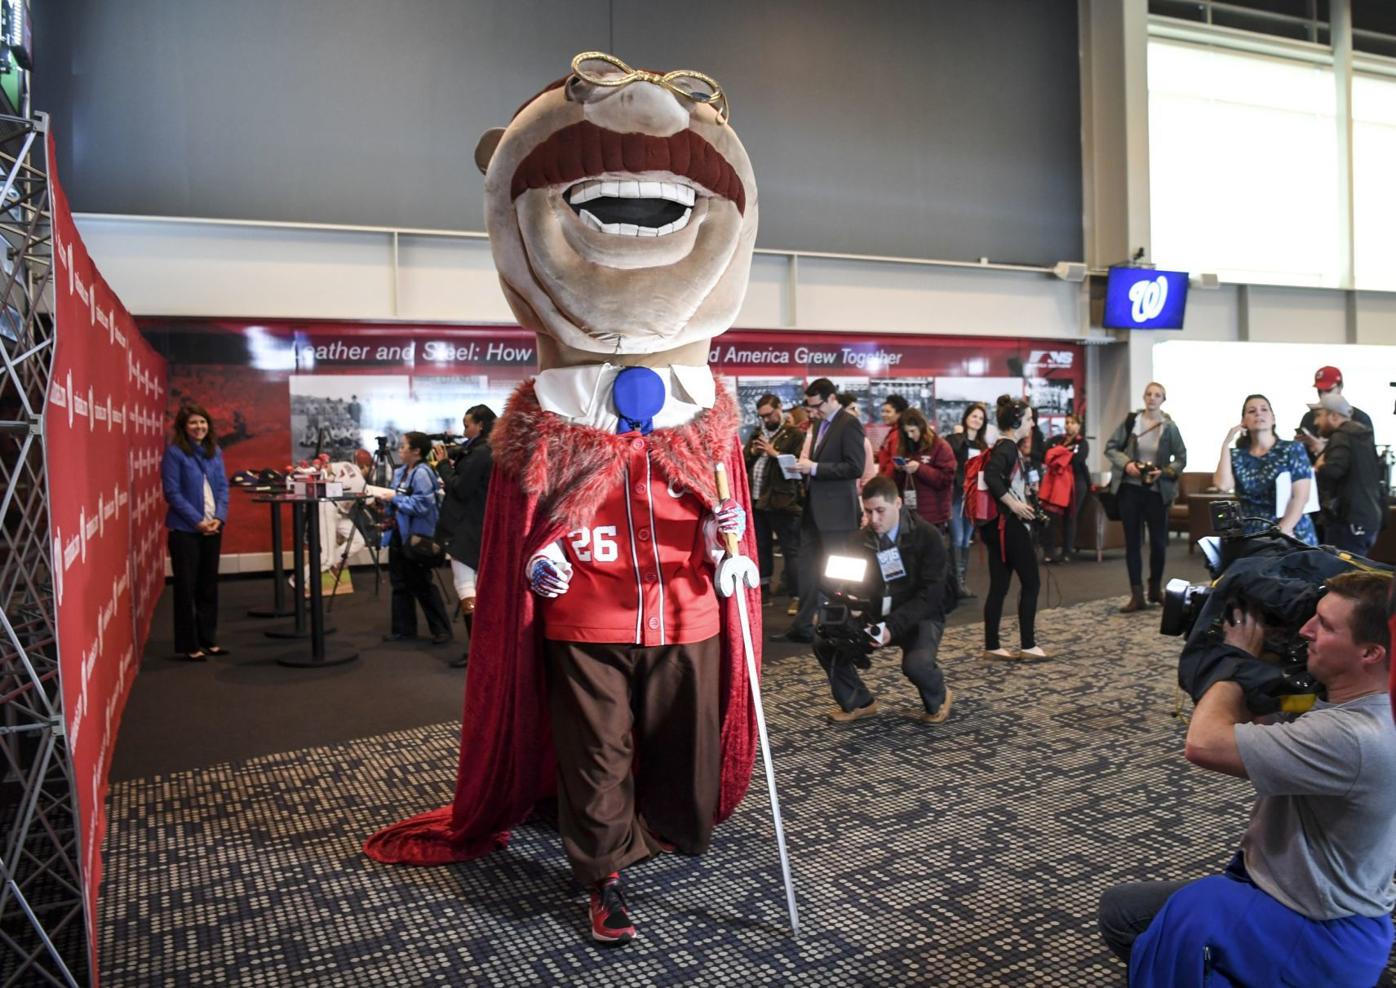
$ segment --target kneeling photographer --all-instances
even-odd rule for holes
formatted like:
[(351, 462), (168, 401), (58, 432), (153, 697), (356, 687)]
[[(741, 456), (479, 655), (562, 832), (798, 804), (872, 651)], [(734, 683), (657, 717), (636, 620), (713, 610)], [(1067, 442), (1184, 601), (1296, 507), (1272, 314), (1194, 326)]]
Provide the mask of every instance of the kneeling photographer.
[(826, 568), (826, 582), (834, 581), (829, 603), (821, 607), (815, 635), (815, 654), (828, 676), (837, 707), (827, 715), (834, 722), (847, 723), (878, 713), (878, 704), (859, 676), (857, 668), (869, 668), (871, 651), (890, 644), (902, 648), (902, 673), (917, 687), (924, 707), (920, 720), (938, 724), (948, 719), (953, 699), (936, 660), (948, 605), (951, 609), (958, 599), (948, 578), (949, 556), (940, 534), (914, 511), (905, 510), (893, 481), (881, 475), (868, 481), (860, 495), (867, 524), (853, 536), (846, 559), (833, 555), (834, 571), (841, 564), (852, 564), (854, 572), (840, 574)]
[(1396, 733), (1386, 695), (1391, 643), (1385, 615), (1392, 575), (1374, 564), (1345, 562), (1329, 551), (1307, 548), (1274, 531), (1258, 536), (1230, 536), (1218, 547), (1203, 545), (1215, 572), (1226, 571), (1213, 590), (1169, 584), (1163, 630), (1174, 634), (1193, 621), (1179, 664), (1179, 682), (1195, 700), (1184, 757), (1199, 767), (1250, 780), (1258, 796), (1239, 849), (1222, 874), (1187, 882), (1141, 882), (1111, 888), (1100, 899), (1100, 932), (1111, 950), (1128, 963), (1130, 985), (1293, 984), (1370, 986), (1376, 984), (1390, 953), (1396, 888)]

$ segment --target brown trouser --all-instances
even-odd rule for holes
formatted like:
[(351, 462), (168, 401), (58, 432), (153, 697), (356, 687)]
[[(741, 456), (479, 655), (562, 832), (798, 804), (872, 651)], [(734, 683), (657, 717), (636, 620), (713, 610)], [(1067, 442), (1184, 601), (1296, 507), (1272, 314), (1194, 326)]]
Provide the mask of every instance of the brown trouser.
[(715, 637), (696, 643), (656, 647), (551, 641), (546, 642), (548, 693), (558, 770), (559, 828), (575, 877), (586, 884), (659, 852), (656, 835), (689, 855), (701, 853), (709, 846), (720, 786), (719, 639)]

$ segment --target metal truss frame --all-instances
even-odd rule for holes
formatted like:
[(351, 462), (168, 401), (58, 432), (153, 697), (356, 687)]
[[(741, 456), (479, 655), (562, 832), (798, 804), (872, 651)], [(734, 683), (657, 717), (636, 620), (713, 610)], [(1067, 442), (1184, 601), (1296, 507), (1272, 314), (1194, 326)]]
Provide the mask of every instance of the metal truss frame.
[(44, 445), (44, 420), (55, 346), (52, 220), (46, 162), (47, 117), (40, 114), (32, 118), (0, 115), (0, 272), (0, 985), (37, 984), (76, 986), (89, 983), (87, 921), (80, 870), (80, 850), (74, 781), (64, 725), (57, 642), (53, 567), (61, 564), (50, 544), (49, 479)]

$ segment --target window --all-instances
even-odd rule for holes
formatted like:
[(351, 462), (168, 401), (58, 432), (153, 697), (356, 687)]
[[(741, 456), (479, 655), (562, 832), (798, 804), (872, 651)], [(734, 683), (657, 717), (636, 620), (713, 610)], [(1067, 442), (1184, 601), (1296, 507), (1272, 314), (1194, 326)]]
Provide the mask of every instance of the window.
[(1396, 78), (1355, 75), (1353, 81), (1353, 182), (1355, 285), (1360, 289), (1396, 290), (1396, 182), (1392, 181), (1396, 173)]
[(1148, 65), (1152, 259), (1162, 268), (1215, 272), (1229, 281), (1316, 286), (1338, 286), (1345, 256), (1339, 207), (1338, 142), (1332, 69), (1319, 65), (1151, 38)]

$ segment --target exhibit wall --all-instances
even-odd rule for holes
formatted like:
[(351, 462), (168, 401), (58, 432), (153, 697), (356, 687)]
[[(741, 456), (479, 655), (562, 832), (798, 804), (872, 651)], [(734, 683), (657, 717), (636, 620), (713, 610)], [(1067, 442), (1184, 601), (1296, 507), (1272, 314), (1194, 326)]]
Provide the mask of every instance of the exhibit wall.
[(153, 612), (164, 587), (164, 509), (159, 468), (165, 440), (166, 366), (138, 331), (134, 320), (93, 263), (75, 227), (56, 172), (51, 142), (48, 155), (52, 211), (55, 344), (44, 426), (62, 700), (79, 830), (80, 867), (90, 943), (94, 947), (108, 773), (120, 720), (148, 636)]
[[(167, 418), (185, 401), (197, 401), (210, 411), (228, 472), (274, 470), (327, 451), (336, 460), (352, 460), (355, 449), (377, 450), (379, 435), (393, 456), (403, 431), (461, 433), (461, 415), (471, 404), (484, 403), (500, 413), (510, 392), (538, 369), (535, 336), (520, 328), (324, 322), (143, 319), (140, 328), (171, 364)], [(1067, 412), (1082, 413), (1086, 397), (1083, 346), (1021, 339), (845, 333), (835, 337), (738, 328), (713, 341), (708, 365), (740, 399), (746, 429), (755, 425), (754, 401), (767, 391), (789, 402), (801, 400), (806, 381), (825, 375), (856, 397), (874, 444), (885, 434), (876, 412), (886, 395), (898, 392), (923, 409), (943, 432), (952, 428), (969, 401), (991, 403), (1002, 392), (1027, 397), (1039, 408), (1047, 433), (1060, 432)], [(226, 571), (259, 570), (269, 566), (269, 516), (244, 493), (235, 491), (222, 544)]]

